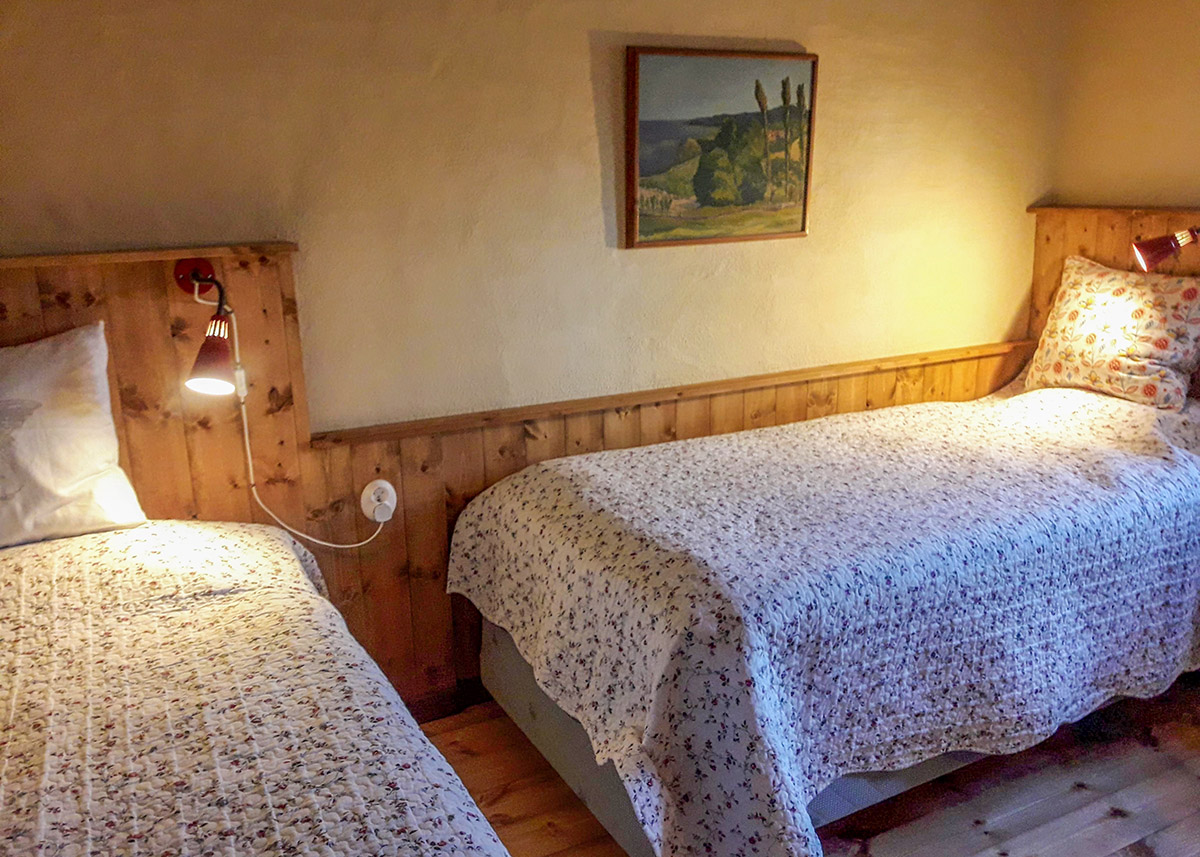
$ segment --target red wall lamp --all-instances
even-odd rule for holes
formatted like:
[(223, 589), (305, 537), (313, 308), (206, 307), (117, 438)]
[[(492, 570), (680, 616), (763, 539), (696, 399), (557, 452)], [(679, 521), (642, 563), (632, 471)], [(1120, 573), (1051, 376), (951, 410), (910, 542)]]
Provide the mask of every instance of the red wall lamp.
[(1183, 246), (1196, 242), (1200, 237), (1200, 227), (1193, 227), (1183, 231), (1134, 242), (1132, 246), (1137, 262), (1143, 271), (1150, 272), (1169, 257), (1178, 255)]
[[(184, 259), (175, 264), (174, 277), (179, 286), (199, 303), (214, 305), (217, 309), (207, 324), (204, 340), (185, 385), (190, 390), (208, 395), (228, 395), (236, 392), (243, 401), (246, 395), (245, 373), (241, 366), (236, 329), (236, 318), (227, 303), (224, 286), (216, 277), (211, 263), (204, 259)], [(217, 291), (217, 298), (215, 302), (202, 299), (214, 287)]]
[[(227, 300), (225, 287), (217, 278), (209, 260), (195, 258), (178, 260), (174, 269), (175, 282), (198, 303), (216, 308), (207, 325), (204, 339), (185, 384), (188, 389), (205, 395), (220, 396), (236, 393), (238, 398), (249, 486), (254, 500), (279, 526), (300, 537), (320, 545), (333, 548), (355, 548), (365, 545), (376, 537), (394, 514), (398, 499), (394, 486), (382, 479), (374, 480), (365, 487), (360, 497), (363, 513), (379, 525), (369, 538), (352, 544), (331, 543), (299, 531), (285, 522), (263, 502), (258, 492), (251, 446), (246, 403), (248, 388), (245, 371), (242, 367), (236, 315)], [(217, 292), (216, 301), (204, 298), (214, 287)]]

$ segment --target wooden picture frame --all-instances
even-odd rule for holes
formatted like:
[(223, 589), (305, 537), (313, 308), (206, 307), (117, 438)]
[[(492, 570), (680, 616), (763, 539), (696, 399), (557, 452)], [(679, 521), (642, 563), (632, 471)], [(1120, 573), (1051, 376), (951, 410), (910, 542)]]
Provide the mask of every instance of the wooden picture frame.
[(672, 246), (804, 236), (808, 233), (817, 55), (807, 53), (707, 50), (629, 46), (626, 50), (626, 138), (625, 245), (629, 247)]

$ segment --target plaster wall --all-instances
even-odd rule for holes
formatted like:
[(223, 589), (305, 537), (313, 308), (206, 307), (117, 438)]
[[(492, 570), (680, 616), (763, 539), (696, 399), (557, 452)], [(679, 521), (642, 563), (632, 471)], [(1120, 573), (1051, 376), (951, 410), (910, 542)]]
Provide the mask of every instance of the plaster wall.
[[(1024, 208), (1050, 190), (1061, 20), (1050, 4), (1021, 0), (811, 2), (684, 0), (253, 0), (6, 1), (0, 7), (0, 251), (3, 255), (282, 238), (299, 241), (298, 282), (313, 428), (326, 429), (640, 389), (1023, 336), (1032, 252), (1032, 220)], [(630, 43), (807, 50), (820, 55), (809, 237), (681, 248), (620, 249), (623, 47)], [(1067, 185), (1086, 187), (1085, 174), (1063, 168)]]

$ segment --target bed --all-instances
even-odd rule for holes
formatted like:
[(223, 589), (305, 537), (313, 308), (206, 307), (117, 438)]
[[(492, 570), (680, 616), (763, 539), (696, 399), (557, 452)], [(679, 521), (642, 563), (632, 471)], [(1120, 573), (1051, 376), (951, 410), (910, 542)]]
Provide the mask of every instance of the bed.
[(662, 854), (820, 854), (807, 806), (826, 786), (849, 773), (898, 770), (953, 751), (1012, 752), (1032, 744), (1118, 695), (1157, 695), (1183, 671), (1200, 667), (1200, 432), (1193, 403), (1174, 413), (1080, 389), (1021, 390), (1016, 386), (976, 402), (923, 404), (676, 443), (554, 460), (527, 469), (483, 493), (459, 520), (450, 559), (450, 589), (470, 597), (487, 619), (507, 632), (544, 693), (584, 728), (597, 763), (612, 762), (652, 850)]
[(504, 855), (505, 851), (447, 763), (426, 739), (382, 673), (349, 634), (341, 617), (324, 596), (322, 577), (311, 555), (282, 531), (261, 525), (152, 521), (138, 527), (42, 541), (0, 550), (0, 840), (9, 854), (143, 854)]

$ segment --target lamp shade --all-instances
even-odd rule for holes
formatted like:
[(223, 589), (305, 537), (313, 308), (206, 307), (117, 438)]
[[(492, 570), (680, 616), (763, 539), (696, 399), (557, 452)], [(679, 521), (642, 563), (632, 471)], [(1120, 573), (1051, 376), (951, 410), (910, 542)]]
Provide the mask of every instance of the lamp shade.
[(218, 313), (210, 319), (206, 331), (206, 335), (185, 385), (189, 390), (208, 395), (228, 395), (235, 392), (234, 363), (229, 338), (229, 317), (222, 313)]
[(1179, 232), (1134, 242), (1133, 247), (1135, 257), (1142, 270), (1148, 272), (1152, 270), (1168, 258), (1179, 252), (1182, 246), (1195, 242), (1197, 238), (1197, 230), (1193, 228)]

